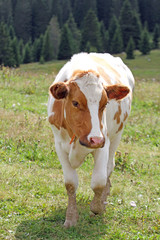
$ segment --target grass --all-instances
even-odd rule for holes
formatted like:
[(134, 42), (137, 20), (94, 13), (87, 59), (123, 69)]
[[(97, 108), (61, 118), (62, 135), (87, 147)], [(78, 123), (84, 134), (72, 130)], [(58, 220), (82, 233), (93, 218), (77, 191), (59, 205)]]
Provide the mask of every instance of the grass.
[(89, 206), (93, 196), (90, 183), (93, 166), (93, 158), (89, 155), (78, 171), (80, 184), (77, 193), (78, 209), (80, 217), (77, 227), (64, 230), (63, 225), (67, 203), (67, 196), (63, 181), (63, 173), (54, 148), (54, 140), (47, 118), (46, 106), (48, 95), (48, 88), (58, 71), (65, 62), (54, 61), (43, 65), (35, 64), (22, 65), (19, 70), (4, 68), (0, 73), (0, 239), (36, 239), (100, 239), (136, 239), (160, 239), (160, 150), (160, 126), (159, 122), (160, 100), (159, 96), (160, 90), (160, 70), (159, 66), (160, 56), (160, 51), (153, 51), (147, 56), (141, 56), (137, 51), (135, 60), (125, 60), (123, 53), (121, 56), (134, 73), (136, 80), (136, 84), (131, 114), (123, 135), (120, 145), (116, 154), (116, 166), (111, 178), (112, 187), (106, 211), (102, 216), (90, 217)]

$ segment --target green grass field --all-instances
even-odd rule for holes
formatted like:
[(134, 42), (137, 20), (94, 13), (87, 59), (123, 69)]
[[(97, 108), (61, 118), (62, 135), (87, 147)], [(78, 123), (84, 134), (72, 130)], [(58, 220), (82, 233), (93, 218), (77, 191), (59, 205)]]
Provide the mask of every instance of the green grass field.
[(116, 166), (111, 178), (112, 186), (106, 212), (101, 216), (91, 217), (89, 207), (93, 195), (90, 185), (93, 163), (93, 158), (89, 155), (83, 165), (78, 169), (79, 179), (79, 187), (77, 193), (78, 210), (80, 217), (77, 227), (68, 229), (63, 228), (67, 203), (67, 196), (63, 181), (63, 173), (55, 151), (53, 135), (47, 119), (47, 110), (48, 89), (58, 71), (63, 65), (65, 61), (58, 61), (47, 63), (43, 65), (37, 64), (22, 65), (19, 69), (12, 69), (4, 68), (0, 72), (0, 239), (32, 239), (36, 240), (49, 239), (66, 239), (95, 239), (102, 240), (127, 239), (131, 240), (146, 239), (160, 239), (160, 119), (160, 51), (152, 51), (150, 55), (142, 56), (137, 51), (135, 60), (126, 60), (124, 54), (120, 55), (131, 69), (136, 79), (136, 83), (131, 115), (125, 128), (121, 143), (116, 154)]

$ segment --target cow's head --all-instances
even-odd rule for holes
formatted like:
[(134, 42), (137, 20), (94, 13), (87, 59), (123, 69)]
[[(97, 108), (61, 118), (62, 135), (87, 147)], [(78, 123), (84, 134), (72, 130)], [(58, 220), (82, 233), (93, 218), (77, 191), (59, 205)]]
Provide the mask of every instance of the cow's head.
[(98, 74), (92, 71), (79, 71), (68, 81), (64, 82), (60, 82), (53, 84), (50, 88), (50, 92), (54, 98), (59, 100), (64, 98), (64, 117), (66, 118), (66, 122), (72, 130), (75, 135), (79, 140), (80, 144), (90, 148), (99, 148), (104, 146), (105, 140), (102, 130), (103, 126), (102, 121), (102, 116), (105, 108), (108, 101), (114, 99), (119, 100), (125, 97), (129, 92), (128, 87), (119, 85), (104, 86), (100, 80)]

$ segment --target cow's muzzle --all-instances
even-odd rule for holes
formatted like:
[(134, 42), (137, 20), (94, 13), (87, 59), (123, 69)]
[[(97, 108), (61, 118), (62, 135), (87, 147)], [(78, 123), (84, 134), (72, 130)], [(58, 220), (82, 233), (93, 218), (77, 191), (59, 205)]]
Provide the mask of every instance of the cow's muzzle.
[(87, 136), (84, 136), (79, 139), (80, 144), (86, 147), (95, 149), (98, 148), (102, 148), (104, 146), (105, 142), (105, 138), (103, 137), (91, 137), (88, 141)]

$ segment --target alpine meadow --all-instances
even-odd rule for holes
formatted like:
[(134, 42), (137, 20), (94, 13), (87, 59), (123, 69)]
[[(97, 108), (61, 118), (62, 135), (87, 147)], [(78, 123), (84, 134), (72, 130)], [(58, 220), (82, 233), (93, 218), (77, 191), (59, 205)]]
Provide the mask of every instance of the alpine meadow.
[(128, 60), (125, 53), (118, 54), (132, 71), (136, 81), (131, 112), (130, 116), (124, 131), (120, 145), (116, 154), (116, 167), (111, 177), (112, 189), (107, 201), (106, 212), (100, 216), (91, 216), (89, 208), (94, 195), (90, 187), (91, 176), (94, 164), (92, 155), (88, 155), (78, 172), (80, 184), (77, 193), (77, 203), (80, 216), (77, 226), (66, 230), (63, 226), (67, 203), (67, 194), (64, 186), (62, 168), (55, 152), (53, 136), (47, 118), (47, 111), (48, 89), (60, 69), (66, 61), (62, 60), (55, 60), (43, 64), (35, 63), (23, 64), (18, 68), (3, 67), (0, 71), (0, 239), (58, 239), (100, 239), (136, 239), (160, 239), (160, 148), (160, 125), (159, 121), (160, 103), (160, 50), (152, 50), (149, 55), (143, 55), (138, 51), (134, 51), (134, 59)]
[[(5, 0), (0, 0), (0, 240), (88, 240), (160, 240), (160, 0)], [(56, 137), (54, 139), (52, 130), (47, 117), (47, 105), (49, 94), (49, 88), (55, 79), (59, 71), (72, 56), (80, 52), (95, 53), (106, 53), (120, 57), (132, 72), (135, 79), (135, 85), (130, 115), (125, 126), (119, 146), (115, 153), (115, 168), (110, 178), (112, 187), (106, 203), (106, 211), (100, 215), (92, 214), (90, 210), (94, 194), (91, 188), (94, 159), (91, 153), (87, 155), (82, 165), (77, 169), (79, 184), (76, 195), (79, 218), (77, 225), (68, 229), (63, 226), (68, 203), (67, 192), (64, 183), (63, 171), (55, 149)], [(95, 113), (99, 114), (97, 119), (101, 118), (102, 114), (101, 108), (98, 104)], [(129, 114), (122, 116), (118, 107), (119, 113), (124, 122)], [(118, 129), (122, 130), (124, 125), (121, 121)], [(76, 135), (74, 131), (72, 140), (76, 140)], [(71, 105), (78, 104), (78, 101), (72, 101)]]

